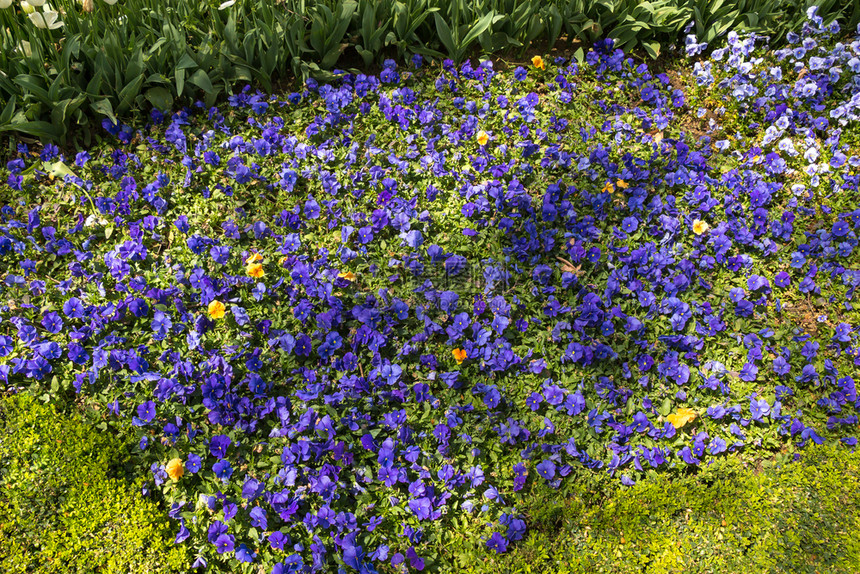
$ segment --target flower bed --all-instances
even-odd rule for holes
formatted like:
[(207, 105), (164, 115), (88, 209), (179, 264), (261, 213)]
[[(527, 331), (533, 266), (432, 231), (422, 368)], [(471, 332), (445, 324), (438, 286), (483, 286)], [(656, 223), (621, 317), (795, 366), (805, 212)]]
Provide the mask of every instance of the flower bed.
[(221, 109), (199, 105), (166, 117), (155, 111), (146, 130), (106, 124), (115, 141), (67, 159), (52, 145), (35, 154), (23, 146), (8, 166), (8, 185), (21, 200), (2, 207), (0, 255), (7, 269), (0, 326), (0, 376), (10, 388), (76, 392), (101, 405), (113, 425), (132, 424), (155, 489), (170, 502), (179, 543), (191, 545), (198, 566), (277, 572), (326, 571), (338, 566), (363, 572), (441, 568), (450, 558), (442, 549), (465, 528), (484, 533), (486, 547), (500, 553), (523, 537), (528, 524), (516, 509), (522, 487), (534, 480), (559, 488), (576, 477), (600, 472), (630, 486), (654, 473), (681, 474), (723, 457), (788, 462), (810, 441), (856, 445), (857, 312), (852, 303), (860, 278), (857, 262), (858, 196), (857, 118), (860, 40), (838, 42), (838, 26), (823, 27), (813, 12), (810, 25), (783, 50), (769, 51), (764, 40), (730, 34), (728, 46), (695, 63), (687, 79), (652, 72), (603, 41), (581, 63), (536, 59), (531, 68), (498, 73), (490, 63), (433, 66), (387, 62), (380, 76), (347, 75), (331, 86), (309, 81), (304, 92), (272, 97), (245, 90)]

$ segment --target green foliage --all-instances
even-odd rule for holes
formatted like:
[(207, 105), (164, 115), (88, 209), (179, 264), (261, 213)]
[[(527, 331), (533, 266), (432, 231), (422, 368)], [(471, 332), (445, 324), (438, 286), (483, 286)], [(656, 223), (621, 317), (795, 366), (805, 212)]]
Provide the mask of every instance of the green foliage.
[(112, 6), (98, 0), (92, 13), (83, 12), (77, 0), (60, 0), (55, 4), (64, 26), (54, 30), (36, 28), (17, 4), (0, 12), (0, 132), (14, 131), (39, 138), (65, 141), (70, 127), (75, 126), (89, 145), (92, 117), (132, 116), (151, 106), (166, 110), (177, 102), (200, 98), (209, 106), (221, 95), (231, 94), (236, 83), (254, 82), (271, 92), (274, 77), (285, 74), (328, 78), (345, 55), (358, 54), (366, 66), (392, 55), (420, 54), (462, 60), (478, 47), (483, 54), (525, 48), (538, 40), (552, 46), (563, 33), (570, 39), (590, 43), (606, 35), (626, 50), (640, 47), (655, 59), (665, 47), (682, 41), (685, 27), (692, 22), (698, 39), (711, 42), (730, 29), (764, 32), (778, 38), (802, 25), (806, 7), (815, 4), (827, 21), (839, 17), (852, 29), (860, 19), (860, 1), (766, 0), (656, 0), (648, 3), (637, 0), (475, 0), (338, 0), (334, 2), (291, 0), (275, 3), (264, 0), (236, 0), (231, 5), (173, 0), (125, 0)]
[(531, 573), (543, 572), (690, 573), (770, 572), (775, 573), (848, 573), (860, 571), (860, 544), (854, 534), (860, 526), (860, 454), (833, 447), (809, 447), (801, 461), (780, 467), (748, 468), (736, 459), (722, 460), (702, 470), (697, 476), (681, 478), (655, 477), (625, 489), (608, 480), (597, 488), (580, 486), (576, 492), (558, 493), (541, 484), (533, 487), (522, 508), (531, 519), (531, 529), (525, 540), (501, 556), (485, 550), (476, 536), (456, 551), (469, 557), (472, 572)]
[(0, 511), (4, 517), (0, 527), (0, 566), (4, 572), (100, 572), (113, 573), (182, 571), (188, 567), (184, 549), (172, 547), (169, 523), (155, 503), (140, 499), (138, 491), (123, 480), (109, 475), (126, 460), (126, 447), (116, 437), (98, 432), (79, 417), (62, 416), (52, 407), (41, 404), (27, 394), (3, 399), (0, 433)]

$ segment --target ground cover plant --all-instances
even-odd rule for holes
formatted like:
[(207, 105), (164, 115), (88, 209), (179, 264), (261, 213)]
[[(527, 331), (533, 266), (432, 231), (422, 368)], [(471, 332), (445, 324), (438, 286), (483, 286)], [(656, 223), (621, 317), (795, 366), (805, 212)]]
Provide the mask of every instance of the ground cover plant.
[(170, 519), (154, 501), (140, 497), (134, 486), (124, 481), (121, 470), (130, 450), (116, 437), (101, 432), (77, 413), (64, 414), (52, 405), (43, 404), (30, 395), (23, 393), (4, 398), (0, 404), (0, 505), (4, 518), (0, 526), (0, 568), (10, 574), (29, 572), (102, 572), (106, 573), (185, 572), (190, 565), (187, 549), (172, 544)]
[(4, 305), (0, 310), (0, 377), (10, 390), (77, 398), (101, 414), (103, 429), (133, 429), (147, 496), (165, 501), (177, 543), (189, 550), (196, 568), (248, 572), (451, 570), (465, 535), (487, 552), (503, 554), (527, 535), (524, 493), (545, 487), (564, 495), (594, 481), (641, 489), (658, 476), (681, 479), (724, 459), (785, 466), (816, 442), (851, 451), (857, 443), (858, 314), (853, 302), (860, 281), (857, 110), (860, 105), (860, 40), (811, 12), (800, 34), (788, 34), (786, 48), (770, 49), (765, 38), (728, 35), (726, 45), (704, 56), (705, 43), (688, 39), (689, 74), (654, 73), (605, 40), (578, 61), (535, 58), (529, 66), (501, 72), (490, 63), (385, 62), (380, 75), (346, 74), (330, 85), (308, 80), (302, 92), (271, 96), (245, 89), (219, 108), (201, 103), (168, 115), (155, 110), (144, 130), (106, 121), (112, 144), (64, 156), (54, 144), (35, 151), (22, 143), (3, 174), (10, 199), (0, 210)]
[(564, 496), (537, 483), (532, 497), (526, 497), (523, 510), (531, 515), (528, 535), (504, 554), (475, 552), (463, 571), (519, 574), (548, 572), (659, 573), (767, 572), (772, 573), (824, 572), (846, 574), (857, 571), (860, 550), (854, 533), (860, 521), (856, 503), (860, 481), (858, 453), (835, 447), (809, 445), (798, 463), (764, 469), (746, 467), (736, 458), (723, 458), (692, 476), (676, 477), (664, 475), (596, 497), (586, 489)]

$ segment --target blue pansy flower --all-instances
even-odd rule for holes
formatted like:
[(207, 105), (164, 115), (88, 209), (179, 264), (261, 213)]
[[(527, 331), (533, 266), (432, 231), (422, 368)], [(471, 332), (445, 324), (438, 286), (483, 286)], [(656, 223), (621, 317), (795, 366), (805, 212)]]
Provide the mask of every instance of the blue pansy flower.
[(216, 476), (224, 482), (228, 482), (233, 473), (233, 469), (229, 461), (225, 460), (220, 460), (213, 465), (212, 469)]
[(545, 459), (540, 463), (536, 466), (536, 470), (539, 475), (546, 480), (551, 480), (555, 477), (556, 471), (556, 466), (551, 460)]

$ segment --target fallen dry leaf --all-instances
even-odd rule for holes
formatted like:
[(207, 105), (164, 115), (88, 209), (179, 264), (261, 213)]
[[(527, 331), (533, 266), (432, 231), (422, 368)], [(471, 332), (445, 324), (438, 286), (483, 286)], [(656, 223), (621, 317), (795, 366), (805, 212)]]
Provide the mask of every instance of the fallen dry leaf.
[(582, 274), (581, 265), (576, 266), (570, 261), (559, 256), (555, 258), (561, 262), (562, 262), (561, 269), (564, 272), (572, 273), (578, 277)]

